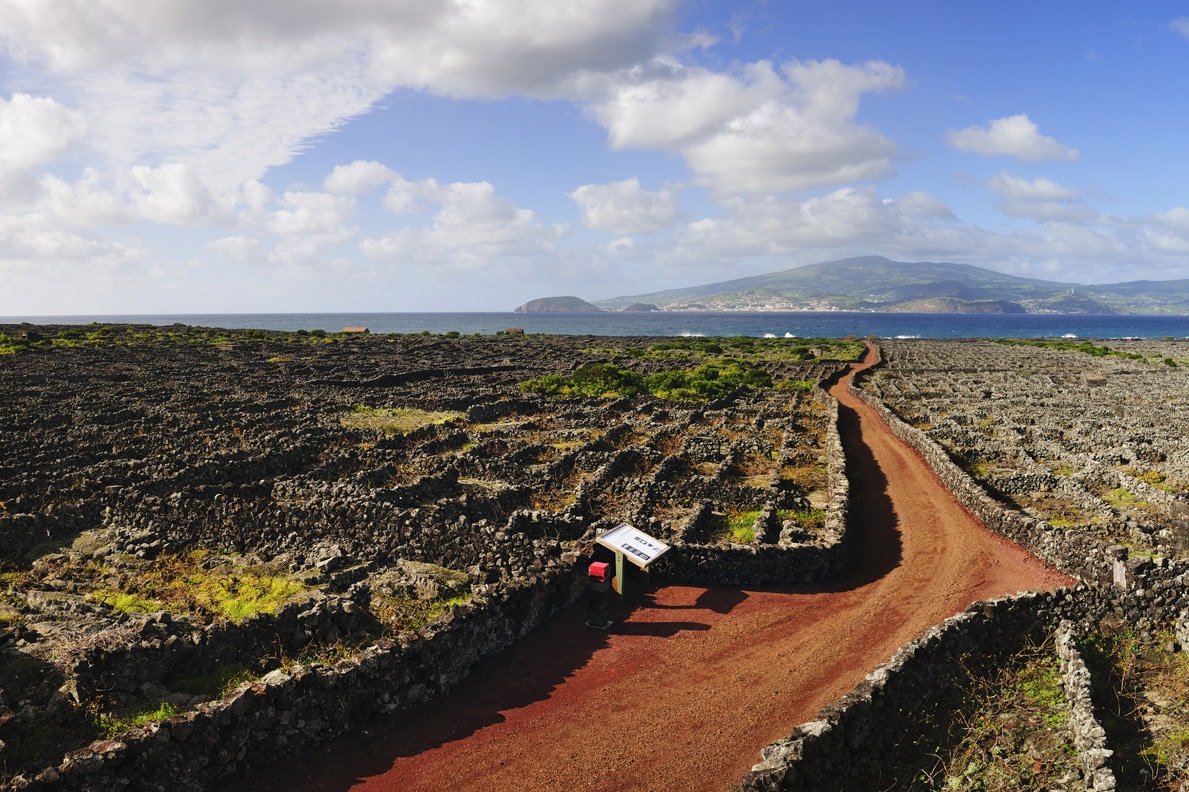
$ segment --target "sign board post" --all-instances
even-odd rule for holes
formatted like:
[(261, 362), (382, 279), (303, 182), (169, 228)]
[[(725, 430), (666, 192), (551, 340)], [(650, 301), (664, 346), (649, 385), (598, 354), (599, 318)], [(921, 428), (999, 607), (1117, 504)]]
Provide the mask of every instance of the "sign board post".
[(614, 551), (616, 560), (615, 590), (622, 596), (624, 592), (623, 562), (625, 558), (646, 572), (649, 565), (671, 548), (659, 540), (644, 533), (625, 523), (595, 539), (597, 543)]

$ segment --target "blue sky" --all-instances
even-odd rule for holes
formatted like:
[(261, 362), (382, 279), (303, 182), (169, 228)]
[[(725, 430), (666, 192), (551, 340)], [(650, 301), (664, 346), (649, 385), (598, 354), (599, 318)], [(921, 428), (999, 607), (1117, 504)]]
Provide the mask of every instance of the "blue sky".
[(1067, 3), (941, 1), (736, 2), (663, 0), (286, 0), (0, 0), (0, 316), (138, 313), (509, 310), (534, 297), (571, 294), (594, 300), (733, 278), (858, 255), (968, 263), (1013, 274), (1079, 283), (1189, 278), (1189, 7), (1173, 2)]

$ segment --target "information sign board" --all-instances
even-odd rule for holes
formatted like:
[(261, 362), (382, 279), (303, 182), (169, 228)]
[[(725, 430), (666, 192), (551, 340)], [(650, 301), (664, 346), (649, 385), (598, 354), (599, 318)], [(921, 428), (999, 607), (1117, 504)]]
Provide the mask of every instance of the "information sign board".
[(646, 567), (670, 549), (668, 545), (654, 538), (625, 523), (597, 538), (598, 543), (618, 553), (642, 569)]

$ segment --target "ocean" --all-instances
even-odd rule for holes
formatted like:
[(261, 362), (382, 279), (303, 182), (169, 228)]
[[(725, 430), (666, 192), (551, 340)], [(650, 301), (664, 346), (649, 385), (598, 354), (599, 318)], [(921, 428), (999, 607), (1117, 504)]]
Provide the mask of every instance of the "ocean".
[(1071, 337), (1093, 339), (1189, 337), (1189, 316), (1012, 314), (967, 315), (852, 312), (686, 312), (521, 314), (509, 313), (364, 313), (125, 315), (0, 317), (0, 324), (20, 323), (53, 324), (129, 323), (159, 325), (181, 324), (232, 329), (321, 330), (336, 332), (347, 326), (365, 326), (373, 333), (455, 333), (488, 335), (514, 327), (533, 334), (641, 336), (843, 337), (849, 335), (888, 338), (1048, 338)]

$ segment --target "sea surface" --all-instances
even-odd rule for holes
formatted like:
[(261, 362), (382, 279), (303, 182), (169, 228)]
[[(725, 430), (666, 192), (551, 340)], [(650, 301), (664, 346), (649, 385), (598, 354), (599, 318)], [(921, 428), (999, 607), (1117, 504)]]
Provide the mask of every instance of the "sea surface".
[(366, 327), (373, 333), (456, 333), (488, 335), (514, 327), (533, 334), (651, 336), (843, 337), (849, 335), (889, 338), (1049, 338), (1072, 337), (1095, 339), (1189, 337), (1189, 316), (1012, 314), (967, 315), (852, 312), (690, 312), (526, 314), (506, 313), (366, 313), (125, 315), (0, 317), (0, 325), (24, 322), (44, 324), (134, 323), (164, 326), (174, 324), (234, 329), (313, 330), (336, 332), (345, 327)]

